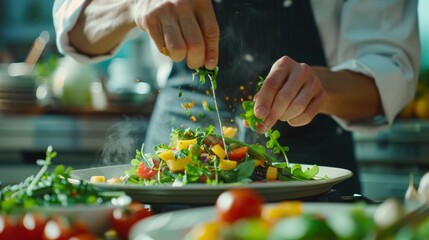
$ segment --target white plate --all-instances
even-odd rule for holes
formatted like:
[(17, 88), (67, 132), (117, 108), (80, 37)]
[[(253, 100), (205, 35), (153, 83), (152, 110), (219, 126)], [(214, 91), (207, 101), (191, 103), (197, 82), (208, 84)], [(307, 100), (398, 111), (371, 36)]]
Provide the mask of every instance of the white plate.
[[(154, 239), (158, 240), (183, 239), (186, 234), (195, 224), (216, 219), (215, 211), (215, 207), (203, 207), (201, 208), (197, 208), (175, 211), (157, 215), (138, 222), (132, 227), (129, 237), (130, 240), (149, 240)], [(333, 213), (338, 214), (346, 213), (350, 212), (351, 208), (355, 206), (354, 204), (340, 203), (304, 203), (303, 208), (304, 213), (317, 213), (326, 216)], [(367, 213), (372, 215), (376, 209), (376, 205), (371, 205), (364, 208)]]
[[(135, 200), (150, 204), (152, 203), (175, 204), (214, 204), (220, 193), (231, 188), (239, 188), (245, 186), (242, 184), (224, 184), (215, 186), (203, 184), (189, 184), (181, 187), (165, 186), (147, 186), (127, 184), (92, 183), (95, 185), (106, 190), (124, 191)], [(319, 172), (318, 177), (323, 177), (327, 175), (328, 179), (324, 179), (307, 181), (300, 181), (258, 182), (244, 185), (248, 188), (252, 188), (261, 194), (267, 202), (273, 202), (291, 199), (297, 199), (321, 194), (329, 191), (335, 185), (351, 177), (353, 172), (345, 169), (331, 167), (319, 166)], [(132, 166), (128, 164), (124, 165), (118, 165), (85, 169), (75, 170), (71, 173), (71, 178), (89, 181), (91, 176), (102, 175), (107, 179), (124, 175), (124, 170), (128, 169)], [(301, 165), (305, 169), (311, 167), (310, 165)]]

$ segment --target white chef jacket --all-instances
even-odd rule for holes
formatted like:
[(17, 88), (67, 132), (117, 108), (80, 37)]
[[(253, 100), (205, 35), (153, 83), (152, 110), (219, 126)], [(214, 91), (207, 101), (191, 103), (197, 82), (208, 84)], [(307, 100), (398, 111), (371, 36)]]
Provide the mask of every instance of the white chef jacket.
[[(332, 117), (344, 128), (351, 131), (375, 131), (392, 124), (396, 116), (406, 104), (414, 98), (420, 63), (420, 45), (418, 31), (417, 8), (418, 0), (393, 0), (385, 1), (363, 0), (336, 0), (310, 0), (321, 38), (328, 66), (332, 71), (348, 70), (364, 74), (374, 78), (381, 98), (384, 115), (372, 119), (351, 122), (337, 117)], [(85, 0), (56, 0), (53, 9), (54, 23), (56, 31), (56, 41), (60, 52), (71, 56), (79, 61), (88, 62), (97, 62), (111, 57), (118, 51), (119, 46), (106, 55), (91, 57), (80, 54), (69, 44), (68, 33), (72, 28), (77, 20)]]

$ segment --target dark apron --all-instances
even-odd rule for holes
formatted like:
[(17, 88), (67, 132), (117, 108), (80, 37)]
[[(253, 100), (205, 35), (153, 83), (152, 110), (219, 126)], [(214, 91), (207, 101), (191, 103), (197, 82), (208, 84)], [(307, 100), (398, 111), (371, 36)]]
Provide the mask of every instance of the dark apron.
[[(265, 137), (244, 128), (238, 116), (241, 112), (241, 101), (249, 99), (254, 93), (256, 84), (259, 76), (266, 76), (273, 63), (281, 57), (287, 55), (299, 62), (304, 62), (313, 66), (327, 66), (322, 46), (309, 1), (300, 0), (287, 7), (284, 6), (284, 0), (225, 0), (220, 3), (213, 2), (221, 32), (218, 86), (216, 92), (224, 125), (238, 127), (239, 131), (238, 138), (249, 143), (265, 141)], [(355, 160), (352, 138), (350, 132), (344, 131), (331, 117), (320, 114), (309, 124), (302, 127), (290, 127), (286, 122), (279, 122), (273, 127), (281, 132), (281, 144), (289, 147), (288, 157), (290, 162), (322, 165), (350, 169), (354, 174), (353, 178), (334, 187), (343, 195), (356, 193), (360, 193), (357, 164)], [(210, 124), (219, 129), (215, 112), (204, 111), (201, 105), (201, 101), (205, 101), (213, 105), (212, 97), (207, 94), (210, 89), (209, 81), (204, 84), (199, 83), (198, 79), (192, 80), (192, 72), (184, 62), (174, 64), (171, 75), (166, 87), (161, 90), (151, 120), (145, 142), (147, 149), (152, 149), (154, 145), (169, 142), (169, 134), (173, 127), (204, 127)], [(183, 102), (190, 102), (195, 99), (196, 106), (192, 109), (188, 116), (179, 104)], [(197, 118), (196, 123), (190, 120), (191, 116)], [(183, 94), (179, 100), (179, 92)]]

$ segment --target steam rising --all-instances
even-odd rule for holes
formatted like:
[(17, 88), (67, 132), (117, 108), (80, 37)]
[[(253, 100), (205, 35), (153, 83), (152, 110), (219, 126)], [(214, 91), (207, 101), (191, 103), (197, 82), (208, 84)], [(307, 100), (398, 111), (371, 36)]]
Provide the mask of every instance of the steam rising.
[(146, 118), (140, 117), (131, 117), (133, 118), (128, 118), (123, 121), (117, 123), (109, 129), (107, 135), (107, 139), (103, 147), (101, 154), (101, 158), (98, 160), (97, 165), (111, 165), (129, 163), (131, 159), (135, 158), (136, 149), (140, 149), (145, 137), (147, 127), (148, 123)]

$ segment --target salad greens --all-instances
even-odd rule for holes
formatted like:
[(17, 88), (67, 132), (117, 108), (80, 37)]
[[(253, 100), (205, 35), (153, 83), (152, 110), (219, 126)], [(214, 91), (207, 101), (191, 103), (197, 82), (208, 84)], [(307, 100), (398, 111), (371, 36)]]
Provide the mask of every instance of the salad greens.
[(52, 163), (52, 159), (56, 157), (57, 153), (53, 151), (53, 147), (49, 146), (46, 151), (46, 158), (36, 161), (41, 168), (37, 175), (30, 176), (20, 183), (3, 187), (0, 191), (0, 213), (9, 213), (15, 210), (32, 209), (43, 206), (71, 206), (79, 204), (83, 204), (96, 205), (106, 201), (112, 198), (111, 193), (104, 193), (99, 191), (92, 186), (82, 181), (78, 184), (73, 184), (68, 181), (72, 168), (61, 165), (57, 165), (51, 172), (49, 168)]
[[(124, 172), (130, 176), (127, 181), (128, 183), (148, 185), (167, 185), (180, 186), (191, 183), (222, 184), (246, 183), (258, 181), (267, 181), (267, 176), (268, 168), (275, 168), (277, 173), (276, 180), (286, 181), (297, 180), (310, 180), (314, 178), (318, 172), (318, 167), (316, 166), (304, 170), (300, 164), (289, 165), (284, 161), (280, 161), (273, 155), (274, 151), (269, 151), (263, 146), (257, 143), (253, 144), (248, 144), (233, 138), (225, 137), (225, 141), (229, 150), (229, 159), (225, 158), (226, 156), (222, 141), (220, 136), (214, 133), (214, 127), (210, 126), (205, 129), (196, 128), (195, 130), (187, 129), (173, 129), (170, 135), (170, 144), (161, 143), (154, 147), (154, 152), (144, 154), (143, 149), (137, 150), (135, 158), (131, 160), (131, 168)], [(156, 170), (156, 174), (149, 177), (140, 173), (140, 171)], [(280, 152), (285, 150), (277, 147)]]
[[(193, 79), (197, 76), (203, 85), (207, 76), (210, 80), (215, 107), (218, 117), (221, 135), (215, 135), (213, 125), (202, 130), (198, 127), (194, 130), (178, 128), (172, 130), (169, 145), (161, 143), (154, 147), (154, 153), (144, 153), (144, 143), (140, 150), (136, 150), (136, 156), (131, 162), (132, 167), (125, 171), (128, 183), (151, 185), (171, 184), (175, 187), (190, 183), (204, 183), (208, 184), (237, 183), (273, 180), (289, 181), (294, 180), (313, 180), (320, 170), (316, 165), (304, 170), (300, 164), (290, 165), (286, 153), (289, 149), (278, 142), (281, 133), (276, 130), (269, 130), (265, 135), (268, 140), (265, 147), (259, 144), (250, 144), (244, 143), (231, 137), (225, 137), (217, 106), (215, 91), (217, 84), (218, 68), (212, 70), (196, 69), (193, 75)], [(242, 105), (245, 112), (240, 116), (249, 123), (251, 129), (255, 130), (257, 124), (263, 123), (262, 119), (257, 118), (254, 113), (254, 101), (244, 101)], [(193, 103), (186, 103), (181, 106), (188, 112), (189, 108), (193, 107)], [(257, 87), (259, 91), (264, 79), (261, 76)], [(274, 156), (282, 154), (284, 160), (280, 161)], [(179, 98), (183, 93), (179, 91)]]

